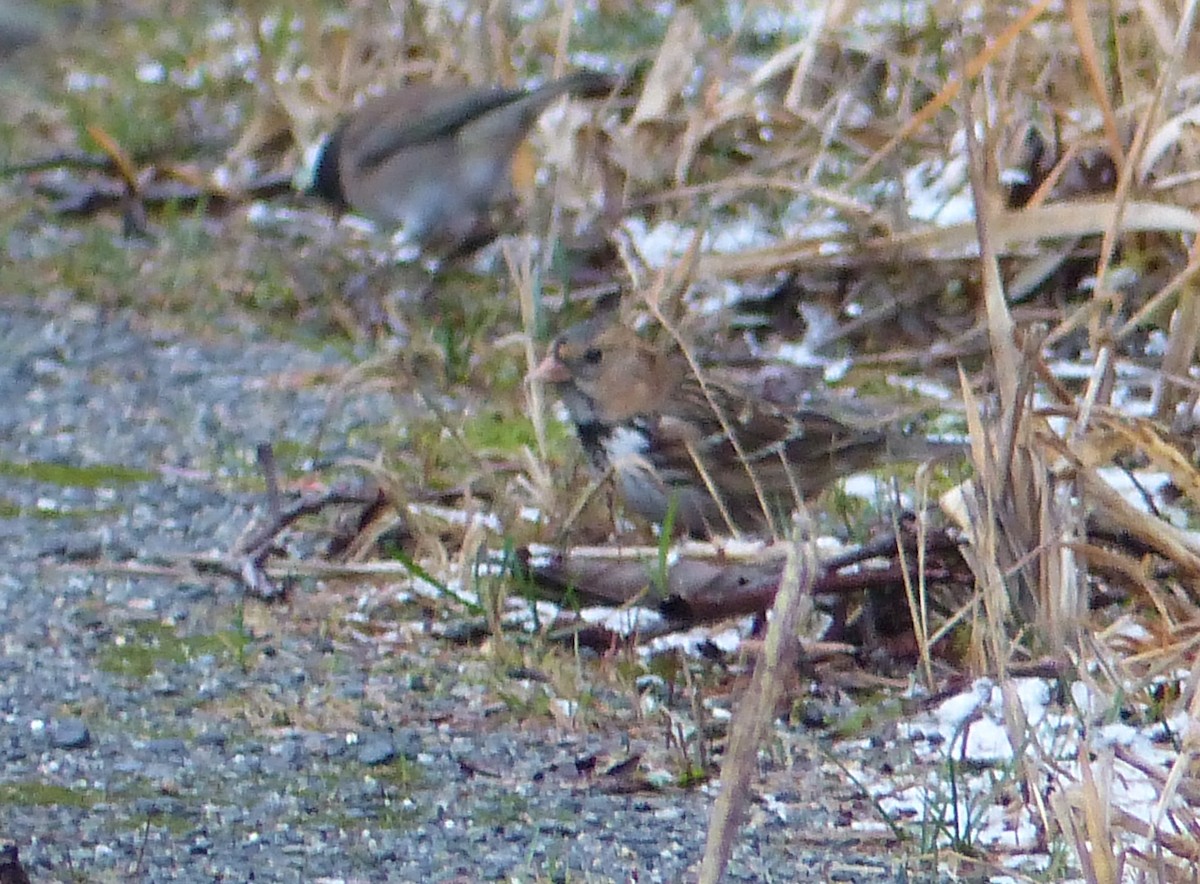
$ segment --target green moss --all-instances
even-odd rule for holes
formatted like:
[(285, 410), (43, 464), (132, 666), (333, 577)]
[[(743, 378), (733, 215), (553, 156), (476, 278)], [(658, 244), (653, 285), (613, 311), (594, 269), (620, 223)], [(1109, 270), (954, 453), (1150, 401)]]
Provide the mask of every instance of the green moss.
[(152, 827), (165, 830), (176, 836), (183, 836), (194, 830), (196, 826), (196, 819), (193, 814), (185, 811), (167, 812), (159, 810), (147, 815), (149, 823)]
[(23, 510), (21, 514), (45, 521), (52, 521), (68, 519), (82, 519), (106, 517), (114, 515), (121, 511), (115, 508), (97, 508), (93, 509), (77, 508), (36, 508), (32, 510)]
[(116, 675), (139, 678), (147, 677), (164, 664), (182, 664), (204, 655), (212, 655), (223, 664), (245, 668), (247, 655), (246, 650), (250, 640), (246, 633), (233, 629), (202, 635), (180, 637), (172, 626), (156, 622), (137, 623), (100, 653), (98, 663), (100, 670)]
[(509, 825), (522, 822), (528, 819), (530, 808), (529, 800), (513, 791), (494, 793), (488, 798), (481, 798), (472, 815), (473, 822), (483, 826), (494, 826)]
[(345, 804), (338, 800), (330, 800), (345, 784), (343, 772), (330, 770), (309, 778), (303, 787), (293, 791), (317, 809), (317, 816), (305, 816), (304, 823), (311, 826), (315, 823), (329, 824), (344, 828), (361, 828), (366, 820), (382, 828), (405, 830), (421, 821), (424, 812), (415, 798), (424, 784), (424, 775), (419, 765), (404, 758), (399, 757), (389, 764), (369, 768), (369, 774), (379, 785), (378, 799), (367, 807), (357, 796), (354, 803), (357, 813), (344, 813)]
[(511, 719), (518, 722), (522, 722), (537, 719), (552, 719), (551, 698), (544, 690), (536, 688), (522, 694), (509, 690), (497, 689), (498, 699), (504, 704)]
[(73, 789), (57, 785), (38, 782), (12, 782), (0, 784), (0, 806), (21, 807), (56, 807), (89, 809), (104, 799), (103, 795), (99, 790), (85, 789)]
[(406, 797), (423, 784), (423, 776), (421, 768), (416, 764), (401, 756), (397, 756), (393, 761), (388, 764), (371, 768), (372, 776), (380, 782), (400, 791)]
[(23, 479), (56, 486), (78, 488), (96, 488), (152, 481), (157, 477), (153, 472), (119, 465), (104, 465), (82, 466), (45, 462), (19, 463), (0, 461), (0, 477)]
[[(472, 451), (516, 455), (526, 448), (537, 450), (537, 442), (532, 421), (524, 415), (498, 411), (489, 411), (468, 419), (462, 429), (464, 441)], [(570, 435), (565, 426), (555, 421), (549, 421), (546, 427), (547, 442), (563, 446)]]
[[(316, 817), (304, 817), (304, 824), (323, 823), (343, 829), (361, 829), (368, 820), (374, 827), (402, 832), (413, 828), (422, 822), (423, 812), (418, 808), (401, 801), (393, 801), (373, 807), (367, 812), (358, 814), (332, 813)], [(327, 796), (318, 796), (322, 803), (329, 801)]]
[(856, 739), (871, 731), (883, 722), (895, 720), (901, 715), (900, 704), (881, 695), (873, 699), (869, 694), (858, 698), (859, 705), (840, 717), (833, 725), (830, 732), (837, 738)]
[(690, 788), (701, 785), (708, 781), (710, 777), (709, 773), (697, 765), (692, 764), (680, 771), (676, 779), (678, 785), (682, 788)]

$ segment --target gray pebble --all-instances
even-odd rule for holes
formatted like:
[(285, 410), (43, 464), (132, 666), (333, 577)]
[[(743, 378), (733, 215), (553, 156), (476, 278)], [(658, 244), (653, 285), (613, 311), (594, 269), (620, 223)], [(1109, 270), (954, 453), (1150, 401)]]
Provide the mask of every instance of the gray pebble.
[(395, 744), (390, 736), (369, 736), (360, 743), (358, 751), (358, 760), (362, 765), (375, 766), (391, 763), (396, 757), (397, 753)]
[(50, 729), (50, 743), (54, 748), (67, 749), (82, 749), (91, 746), (91, 737), (89, 729), (84, 722), (78, 719), (69, 718), (67, 719), (57, 719), (52, 722)]
[(161, 738), (147, 741), (144, 747), (148, 752), (157, 755), (176, 755), (183, 756), (188, 754), (187, 745), (184, 740), (177, 738)]

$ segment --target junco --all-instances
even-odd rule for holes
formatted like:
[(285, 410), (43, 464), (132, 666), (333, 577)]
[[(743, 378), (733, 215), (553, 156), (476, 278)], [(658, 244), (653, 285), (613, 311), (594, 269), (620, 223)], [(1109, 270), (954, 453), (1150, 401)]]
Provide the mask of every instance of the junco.
[(30, 884), (30, 879), (20, 861), (18, 847), (10, 844), (0, 847), (0, 884)]
[(702, 386), (681, 351), (656, 347), (605, 315), (576, 325), (559, 336), (531, 377), (551, 384), (569, 411), (584, 449), (598, 468), (614, 470), (620, 491), (631, 509), (660, 524), (674, 505), (676, 526), (694, 536), (728, 533), (773, 534), (787, 524), (786, 517), (798, 501), (812, 499), (841, 476), (888, 461), (924, 460), (964, 448), (908, 434), (882, 421), (855, 421), (812, 407), (782, 409), (739, 387), (706, 376)]
[(341, 210), (349, 209), (387, 228), (403, 227), (407, 236), (427, 250), (463, 255), (486, 243), (496, 234), (488, 215), (512, 196), (511, 161), (531, 126), (548, 105), (564, 93), (590, 99), (611, 94), (617, 81), (609, 75), (583, 70), (533, 89), (475, 88), (415, 83), (367, 102), (337, 128), (319, 152), (311, 191)]

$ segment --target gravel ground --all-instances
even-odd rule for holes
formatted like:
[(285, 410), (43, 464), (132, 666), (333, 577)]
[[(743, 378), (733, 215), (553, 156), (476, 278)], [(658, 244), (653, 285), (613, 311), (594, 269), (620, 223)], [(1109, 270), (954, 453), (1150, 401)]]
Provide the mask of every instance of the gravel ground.
[[(581, 731), (497, 715), (495, 697), (463, 674), (487, 665), (460, 650), (401, 644), (388, 650), (321, 628), (321, 587), (301, 585), (288, 605), (245, 604), (230, 581), (183, 578), (167, 567), (183, 554), (227, 550), (250, 520), (261, 497), (246, 490), (255, 443), (308, 443), (327, 414), (327, 390), (294, 380), (346, 365), (342, 356), (271, 341), (197, 340), (77, 306), (50, 311), (9, 298), (0, 301), (0, 609), (4, 625), (0, 678), (0, 838), (16, 841), (33, 881), (339, 881), (680, 881), (695, 877), (711, 796), (701, 789), (612, 794), (580, 778), (575, 761), (589, 754), (662, 756), (664, 749), (609, 722)], [(847, 824), (873, 814), (799, 739), (763, 769), (759, 801), (736, 851), (730, 881), (924, 881), (901, 867), (901, 852)], [(374, 394), (337, 409), (324, 455), (371, 457), (343, 441), (349, 428), (388, 421), (396, 403)], [(146, 474), (87, 483), (77, 468), (66, 480), (14, 468), (23, 464), (134, 468)], [(422, 659), (419, 677), (404, 664)]]

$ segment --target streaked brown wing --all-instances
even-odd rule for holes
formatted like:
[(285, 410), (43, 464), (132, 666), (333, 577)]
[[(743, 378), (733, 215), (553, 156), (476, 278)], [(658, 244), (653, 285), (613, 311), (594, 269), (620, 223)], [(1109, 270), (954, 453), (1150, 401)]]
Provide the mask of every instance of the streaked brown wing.
[(729, 507), (736, 509), (749, 505), (757, 507), (759, 492), (755, 481), (767, 497), (790, 487), (782, 462), (762, 448), (749, 450), (742, 448), (747, 458), (743, 458), (710, 410), (709, 421), (702, 424), (665, 415), (655, 423), (652, 439), (656, 468), (661, 478), (673, 484), (687, 483), (702, 488), (716, 487)]
[[(721, 489), (731, 498), (757, 498), (755, 480), (767, 497), (798, 493), (806, 498), (815, 495), (843, 474), (874, 465), (886, 448), (886, 433), (881, 429), (852, 426), (830, 415), (810, 409), (788, 415), (770, 405), (748, 399), (721, 385), (709, 384), (704, 388), (694, 380), (680, 387), (671, 412), (693, 428), (689, 441), (711, 475), (721, 475)], [(727, 431), (736, 435), (736, 446)]]

